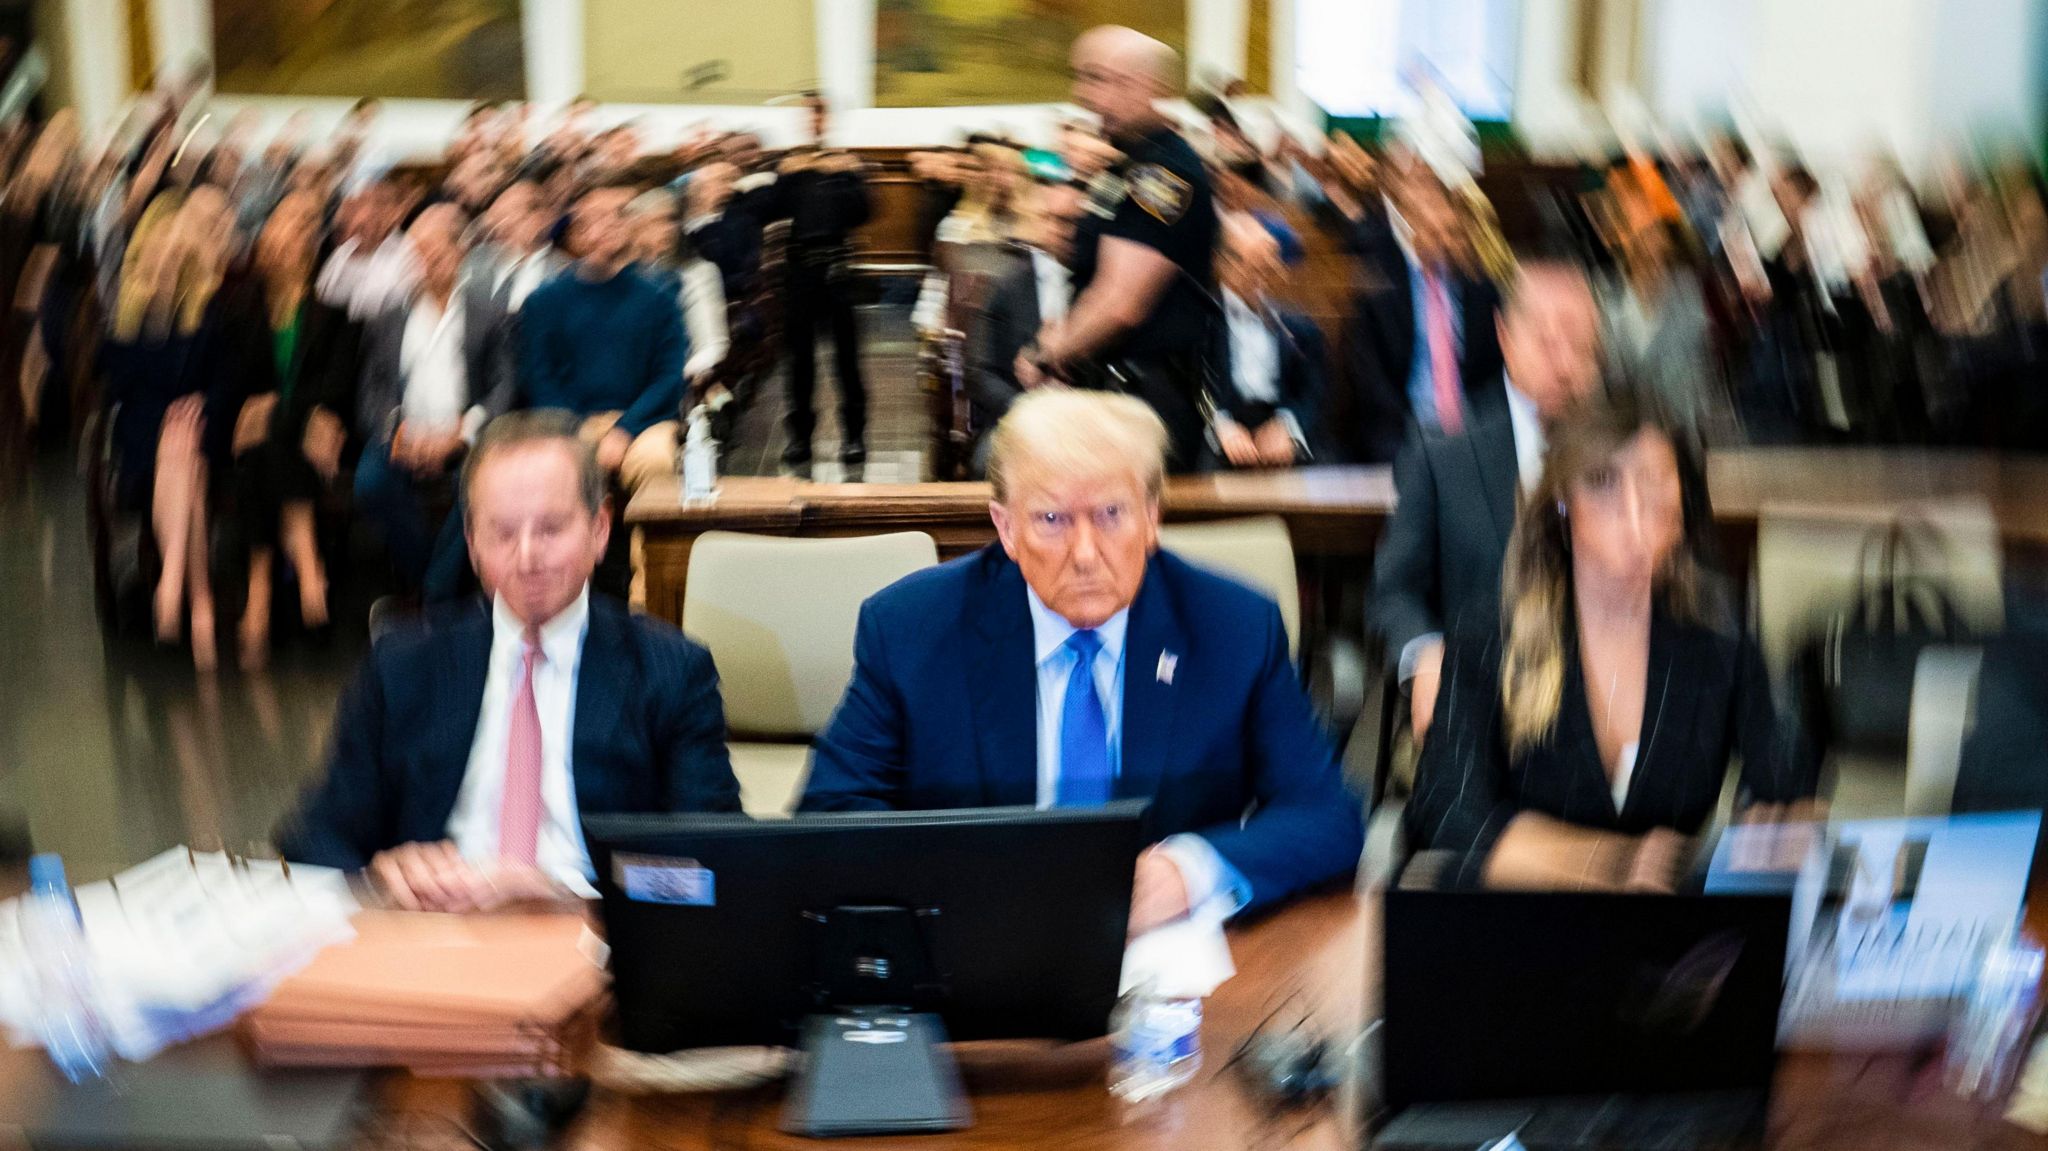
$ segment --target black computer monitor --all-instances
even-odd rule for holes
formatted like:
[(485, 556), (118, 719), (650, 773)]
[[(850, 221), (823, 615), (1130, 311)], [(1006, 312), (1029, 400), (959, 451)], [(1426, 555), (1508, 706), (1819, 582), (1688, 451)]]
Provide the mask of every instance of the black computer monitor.
[[(804, 1043), (813, 1080), (828, 1063), (820, 1039), (854, 1027), (874, 1031), (873, 1018), (917, 1020), (832, 1050), (902, 1057), (928, 1040), (1014, 1038), (1084, 1039), (1105, 1035), (1118, 993), (1135, 862), (1145, 843), (1142, 801), (1124, 801), (1093, 808), (818, 814), (765, 822), (734, 815), (592, 816), (583, 821), (610, 944), (620, 1044), (653, 1053), (707, 1046)], [(873, 1120), (848, 1126), (797, 1124), (809, 1133), (930, 1129)]]

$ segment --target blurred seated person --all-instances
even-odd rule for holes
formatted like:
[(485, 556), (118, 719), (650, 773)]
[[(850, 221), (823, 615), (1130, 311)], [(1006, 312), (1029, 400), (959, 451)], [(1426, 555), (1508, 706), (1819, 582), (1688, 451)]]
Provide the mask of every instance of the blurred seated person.
[(1683, 240), (1673, 225), (1655, 218), (1637, 221), (1619, 241), (1620, 270), (1602, 294), (1604, 344), (1614, 378), (1633, 381), (1645, 403), (1656, 405), (1695, 441), (1729, 419), (1729, 405), (1718, 377), (1718, 355), (1713, 343), (1710, 318), (1701, 281), (1683, 257)]
[(1073, 220), (1082, 207), (1077, 191), (1062, 185), (1038, 185), (1022, 196), (1015, 232), (1016, 248), (1023, 257), (991, 287), (982, 313), (969, 333), (970, 361), (965, 382), (977, 435), (970, 468), (975, 478), (985, 476), (990, 434), (1014, 401), (1026, 391), (1014, 372), (1017, 357), (1035, 338), (1042, 325), (1064, 318), (1073, 295), (1067, 263), (1071, 256)]
[(406, 231), (420, 262), (421, 277), (410, 301), (373, 319), (365, 329), (355, 428), (364, 445), (355, 475), (356, 508), (382, 538), (405, 591), (418, 591), (428, 582), (429, 563), (447, 569), (442, 580), (459, 580), (462, 558), (459, 519), (451, 514), (437, 533), (429, 519), (428, 497), (441, 493), (486, 423), (513, 408), (517, 399), (515, 338), (510, 317), (491, 291), (488, 277), (464, 277), (467, 219), (459, 206), (446, 202), (425, 208)]
[(390, 178), (378, 178), (366, 184), (346, 200), (336, 220), (342, 237), (320, 270), (316, 286), (320, 302), (344, 310), (352, 320), (363, 322), (408, 298), (418, 277), (418, 261), (401, 228), (410, 206), (413, 194)]
[(664, 187), (642, 193), (628, 205), (628, 226), (632, 236), (633, 256), (637, 270), (657, 286), (674, 291), (683, 323), (683, 372), (689, 403), (699, 398), (730, 349), (726, 299), (719, 270), (682, 240), (675, 195)]
[(1021, 151), (992, 137), (976, 137), (958, 163), (963, 195), (938, 224), (933, 239), (933, 271), (926, 276), (912, 314), (912, 323), (921, 334), (934, 335), (951, 328), (965, 329), (964, 314), (984, 304), (990, 269), (1008, 264), (996, 250), (1014, 236), (1021, 197), (1031, 181)]
[(205, 407), (204, 341), (211, 330), (204, 322), (212, 291), (194, 292), (183, 282), (193, 254), (179, 226), (185, 193), (161, 192), (144, 211), (128, 243), (111, 323), (98, 351), (106, 404), (112, 413), (111, 439), (115, 462), (115, 506), (132, 511), (147, 506), (161, 565), (154, 601), (158, 642), (176, 643), (189, 615), (192, 652), (197, 668), (211, 671), (216, 659), (214, 602), (210, 577), (207, 493), (210, 464), (202, 448)]
[(729, 160), (715, 159), (692, 171), (685, 185), (686, 209), (683, 225), (685, 237), (698, 253), (718, 269), (727, 301), (746, 301), (756, 289), (762, 258), (763, 226), (760, 217), (753, 213), (753, 197), (735, 193), (741, 171)]
[(220, 292), (217, 337), (210, 348), (213, 396), (206, 417), (207, 435), (215, 440), (214, 459), (232, 459), (236, 515), (248, 555), (247, 597), (238, 629), (243, 666), (254, 669), (267, 663), (276, 554), (281, 546), (296, 576), (301, 622), (311, 629), (327, 625), (327, 574), (315, 533), (316, 502), (337, 480), (348, 438), (347, 417), (354, 412), (359, 366), (359, 331), (342, 308), (319, 300), (313, 284), (322, 200), (314, 193), (294, 190), (280, 201), (257, 241), (252, 276)]
[(816, 740), (802, 811), (1090, 806), (1116, 799), (1149, 799), (1148, 833), (1156, 843), (1140, 857), (1130, 922), (1134, 935), (1201, 909), (1218, 914), (1271, 906), (1300, 890), (1352, 874), (1362, 846), (1361, 815), (1292, 663), (1279, 611), (1269, 598), (1157, 548), (1166, 435), (1159, 417), (1134, 396), (1048, 387), (1017, 401), (995, 431), (989, 461), (998, 544), (899, 581), (864, 603), (857, 626), (854, 675), (830, 723)]
[(601, 185), (585, 190), (575, 203), (569, 240), (578, 262), (536, 290), (522, 309), (520, 376), (530, 406), (568, 410), (584, 420), (584, 435), (595, 444), (600, 465), (630, 494), (649, 477), (674, 472), (684, 361), (683, 327), (675, 293), (654, 284), (631, 266), (633, 249), (624, 211), (636, 193), (627, 185)]
[(554, 248), (550, 241), (557, 214), (542, 202), (539, 185), (530, 179), (516, 180), (499, 193), (479, 219), (484, 239), (474, 247), (468, 269), (469, 274), (486, 280), (495, 303), (510, 314), (518, 314), (533, 291), (568, 266), (568, 258)]
[(1319, 328), (1305, 316), (1277, 305), (1270, 294), (1285, 278), (1279, 238), (1261, 220), (1247, 213), (1228, 213), (1223, 219), (1218, 271), (1225, 321), (1221, 348), (1214, 370), (1218, 388), (1210, 430), (1214, 465), (1233, 468), (1288, 467), (1307, 458), (1322, 401), (1325, 346)]
[(1478, 417), (1463, 436), (1414, 428), (1394, 465), (1398, 502), (1375, 557), (1372, 591), (1367, 604), (1368, 627), (1386, 644), (1386, 661), (1409, 692), (1412, 733), (1420, 741), (1434, 717), (1446, 634), (1465, 626), (1488, 626), (1499, 617), (1501, 572), (1519, 506), (1540, 480), (1548, 441), (1546, 429), (1600, 387), (1599, 312), (1584, 272), (1574, 263), (1553, 258), (1525, 258), (1497, 323), (1507, 403)]
[(1680, 467), (1681, 437), (1666, 422), (1627, 401), (1578, 407), (1555, 426), (1541, 481), (1524, 504), (1509, 548), (1499, 622), (1460, 630), (1450, 642), (1433, 732), (1424, 746), (1407, 824), (1416, 847), (1437, 855), (1447, 886), (1672, 891), (1720, 797), (1731, 755), (1742, 760), (1739, 803), (1786, 804), (1813, 796), (1817, 766), (1796, 728), (1779, 718), (1755, 641), (1724, 626), (1728, 616), (1689, 541), (1710, 526), (1687, 521), (1689, 469)]
[(1481, 412), (1500, 404), (1500, 354), (1492, 321), (1498, 293), (1478, 271), (1463, 219), (1451, 196), (1426, 165), (1416, 161), (1387, 179), (1395, 245), (1379, 248), (1379, 258), (1364, 264), (1365, 284), (1346, 323), (1343, 371), (1332, 393), (1326, 432), (1338, 458), (1353, 463), (1391, 463), (1412, 425), (1457, 435)]
[(280, 852), (292, 861), (368, 872), (394, 904), (405, 909), (464, 911), (567, 893), (589, 896), (592, 871), (579, 828), (583, 813), (739, 812), (739, 789), (729, 764), (719, 685), (710, 655), (673, 628), (590, 591), (590, 576), (605, 551), (611, 524), (604, 477), (573, 415), (537, 410), (501, 417), (486, 428), (463, 468), (469, 552), (493, 600), (455, 605), (378, 640), (339, 703), (324, 774), (279, 833)]

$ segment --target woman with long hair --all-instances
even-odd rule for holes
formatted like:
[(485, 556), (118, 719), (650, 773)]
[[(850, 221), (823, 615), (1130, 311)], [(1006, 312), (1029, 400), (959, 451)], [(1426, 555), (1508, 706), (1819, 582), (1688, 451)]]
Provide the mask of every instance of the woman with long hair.
[(1745, 799), (1777, 805), (1812, 796), (1816, 765), (1795, 728), (1779, 720), (1755, 643), (1733, 629), (1690, 540), (1711, 526), (1687, 512), (1707, 503), (1686, 490), (1699, 469), (1681, 466), (1682, 436), (1663, 418), (1624, 400), (1577, 409), (1553, 429), (1543, 477), (1518, 514), (1505, 563), (1500, 626), (1453, 637), (1408, 816), (1412, 839), (1445, 864), (1440, 879), (1459, 886), (1670, 890), (1687, 862), (1693, 837), (1717, 805), (1731, 755), (1740, 755)]
[(108, 402), (113, 411), (112, 438), (116, 460), (116, 505), (135, 508), (147, 503), (162, 565), (154, 596), (156, 634), (160, 642), (176, 642), (188, 613), (194, 666), (211, 671), (216, 660), (214, 605), (210, 581), (207, 513), (208, 463), (201, 449), (205, 426), (203, 356), (206, 312), (217, 281), (205, 271), (212, 261), (195, 241), (192, 217), (205, 211), (183, 192), (160, 193), (146, 208), (127, 246), (107, 337), (100, 352)]

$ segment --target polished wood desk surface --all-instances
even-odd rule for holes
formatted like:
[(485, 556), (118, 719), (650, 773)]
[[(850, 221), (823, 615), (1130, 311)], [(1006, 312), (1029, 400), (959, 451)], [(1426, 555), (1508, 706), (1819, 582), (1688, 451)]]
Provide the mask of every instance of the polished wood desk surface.
[[(1051, 1148), (1062, 1151), (1287, 1148), (1291, 1151), (1337, 1151), (1361, 1146), (1349, 1108), (1336, 1105), (1294, 1115), (1271, 1115), (1223, 1068), (1234, 1049), (1277, 1009), (1282, 1022), (1308, 1015), (1316, 1032), (1333, 1036), (1354, 1036), (1376, 1008), (1378, 898), (1345, 893), (1312, 897), (1231, 934), (1238, 973), (1207, 1002), (1203, 1034), (1204, 1067), (1192, 1084), (1164, 1100), (1133, 1109), (1117, 1104), (1106, 1089), (1106, 1044), (1099, 1042), (1060, 1047), (1023, 1044), (969, 1044), (959, 1054), (972, 1096), (975, 1126), (956, 1134), (833, 1142), (851, 1149), (912, 1146), (938, 1151)], [(1782, 1057), (1771, 1122), (1771, 1146), (1786, 1151), (1998, 1151), (2048, 1147), (2048, 1142), (2002, 1121), (1995, 1112), (1958, 1099), (1941, 1087), (1938, 1061), (1799, 1054)], [(600, 1091), (564, 1146), (582, 1151), (822, 1147), (776, 1130), (783, 1089), (773, 1086), (739, 1092), (631, 1097)], [(465, 1099), (462, 1084), (399, 1077), (387, 1087), (387, 1105), (402, 1116), (458, 1115)]]

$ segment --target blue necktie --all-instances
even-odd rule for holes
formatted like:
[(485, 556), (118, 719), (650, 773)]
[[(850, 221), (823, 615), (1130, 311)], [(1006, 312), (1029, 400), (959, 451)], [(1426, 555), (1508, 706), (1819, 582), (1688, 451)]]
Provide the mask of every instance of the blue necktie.
[(1060, 807), (1100, 805), (1111, 799), (1112, 778), (1109, 760), (1107, 722), (1093, 672), (1094, 659), (1103, 642), (1094, 630), (1076, 631), (1064, 645), (1074, 652), (1078, 659), (1067, 683), (1061, 715), (1061, 749), (1055, 800)]

